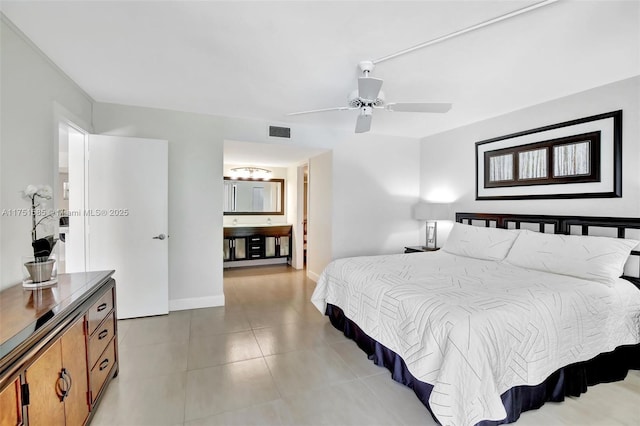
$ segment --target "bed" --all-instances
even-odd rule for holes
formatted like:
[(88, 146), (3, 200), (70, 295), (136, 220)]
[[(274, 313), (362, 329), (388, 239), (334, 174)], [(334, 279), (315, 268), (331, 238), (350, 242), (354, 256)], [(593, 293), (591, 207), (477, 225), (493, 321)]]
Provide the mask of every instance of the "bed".
[[(442, 250), (435, 252), (360, 257), (334, 260), (322, 273), (312, 297), (313, 304), (329, 317), (333, 325), (358, 344), (376, 364), (385, 366), (391, 371), (393, 379), (411, 387), (438, 423), (447, 425), (502, 424), (516, 421), (521, 412), (540, 407), (547, 401), (562, 401), (567, 394), (576, 396), (586, 391), (588, 385), (624, 379), (629, 369), (640, 369), (640, 291), (637, 286), (640, 268), (633, 258), (638, 257), (637, 242), (624, 237), (640, 228), (640, 219), (511, 215), (458, 213), (452, 234)], [(584, 237), (593, 231), (600, 232), (612, 228), (614, 238)], [(619, 278), (623, 266), (628, 275)]]

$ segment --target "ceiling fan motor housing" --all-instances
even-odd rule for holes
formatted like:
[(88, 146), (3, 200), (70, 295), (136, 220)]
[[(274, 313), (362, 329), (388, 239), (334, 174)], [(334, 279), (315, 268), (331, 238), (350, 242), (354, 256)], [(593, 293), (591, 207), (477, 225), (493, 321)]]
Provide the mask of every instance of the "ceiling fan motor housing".
[(354, 108), (358, 108), (367, 106), (372, 107), (382, 107), (384, 104), (385, 97), (382, 91), (379, 92), (378, 97), (374, 100), (363, 99), (358, 96), (358, 90), (353, 90), (348, 97), (348, 103), (349, 107)]

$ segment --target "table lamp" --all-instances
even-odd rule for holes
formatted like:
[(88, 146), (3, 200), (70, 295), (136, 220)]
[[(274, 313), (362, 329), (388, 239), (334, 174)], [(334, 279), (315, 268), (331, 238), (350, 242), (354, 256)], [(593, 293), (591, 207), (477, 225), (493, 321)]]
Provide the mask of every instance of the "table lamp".
[(430, 249), (434, 249), (437, 248), (437, 220), (450, 220), (450, 204), (442, 203), (432, 203), (420, 202), (414, 208), (413, 217), (418, 220), (422, 220), (426, 221), (426, 241), (425, 246)]

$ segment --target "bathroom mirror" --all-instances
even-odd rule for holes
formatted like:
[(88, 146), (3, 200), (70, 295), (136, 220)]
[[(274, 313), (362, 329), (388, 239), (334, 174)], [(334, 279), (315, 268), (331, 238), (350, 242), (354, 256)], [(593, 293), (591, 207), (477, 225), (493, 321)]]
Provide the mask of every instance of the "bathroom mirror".
[(224, 177), (224, 192), (223, 215), (284, 215), (284, 179), (272, 179), (268, 180), (256, 179), (233, 179), (229, 177)]

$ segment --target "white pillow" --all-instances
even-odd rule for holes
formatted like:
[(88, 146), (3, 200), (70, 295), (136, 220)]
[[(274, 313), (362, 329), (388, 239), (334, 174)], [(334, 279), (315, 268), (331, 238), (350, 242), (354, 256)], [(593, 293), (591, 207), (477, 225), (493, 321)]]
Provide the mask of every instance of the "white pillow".
[(467, 225), (456, 222), (446, 242), (442, 248), (443, 251), (453, 254), (480, 259), (489, 260), (503, 260), (506, 256), (518, 235), (519, 231), (515, 230), (508, 230), (500, 228), (495, 228)]
[(612, 285), (623, 274), (624, 266), (632, 249), (637, 245), (638, 241), (627, 239), (603, 237), (551, 234), (522, 230), (518, 236), (505, 261), (515, 266), (577, 277)]

